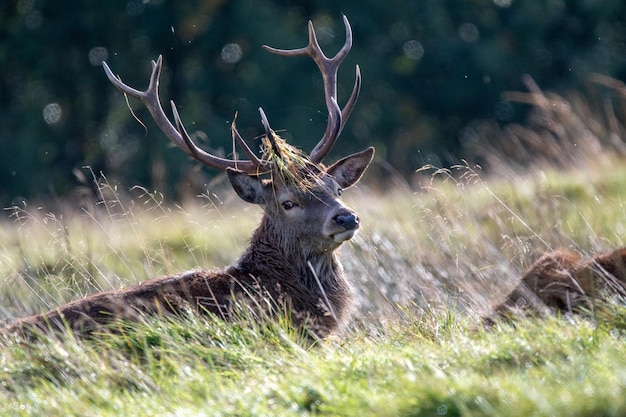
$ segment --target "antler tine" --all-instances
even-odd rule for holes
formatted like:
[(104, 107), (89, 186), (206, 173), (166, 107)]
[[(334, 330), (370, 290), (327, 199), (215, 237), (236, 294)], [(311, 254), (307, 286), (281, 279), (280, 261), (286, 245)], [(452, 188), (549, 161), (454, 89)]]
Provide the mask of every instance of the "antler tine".
[[(141, 101), (146, 107), (161, 130), (173, 143), (195, 159), (208, 166), (221, 170), (229, 168), (234, 168), (249, 173), (258, 173), (260, 166), (268, 164), (257, 159), (239, 161), (222, 158), (211, 154), (197, 147), (186, 131), (173, 101), (171, 103), (176, 128), (171, 122), (166, 115), (159, 100), (158, 93), (159, 80), (162, 68), (162, 55), (156, 61), (152, 61), (152, 71), (148, 88), (144, 91), (137, 90), (123, 83), (120, 78), (115, 76), (107, 64), (103, 61), (103, 68), (109, 80), (121, 91)], [(252, 152), (245, 144), (244, 151), (249, 157)], [(238, 143), (244, 143), (242, 138)]]
[(282, 153), (277, 143), (274, 131), (271, 128), (265, 113), (261, 107), (259, 107), (259, 111), (261, 116), (262, 123), (264, 127), (267, 137), (270, 142), (273, 151), (278, 158), (282, 160)]
[(347, 18), (344, 14), (343, 19), (346, 31), (346, 41), (338, 53), (332, 58), (326, 57), (319, 45), (312, 22), (308, 23), (309, 43), (306, 47), (290, 50), (278, 49), (264, 45), (264, 49), (272, 53), (285, 56), (309, 56), (314, 60), (322, 74), (324, 84), (326, 104), (329, 114), (329, 118), (326, 130), (322, 138), (311, 152), (310, 157), (313, 162), (319, 163), (330, 150), (336, 141), (357, 100), (361, 84), (361, 75), (358, 65), (356, 71), (356, 78), (352, 93), (343, 111), (337, 103), (337, 72), (340, 65), (352, 46), (352, 31)]
[(346, 121), (350, 115), (357, 100), (360, 92), (362, 78), (361, 80), (361, 74), (359, 65), (356, 65), (356, 69), (355, 82), (351, 95), (342, 112), (342, 117), (343, 123), (341, 127), (342, 129)]
[[(268, 162), (264, 160), (259, 159), (256, 155), (250, 148), (240, 134), (236, 127), (235, 119), (231, 125), (231, 132), (232, 136), (236, 142), (242, 148), (244, 152), (250, 159), (250, 161), (258, 167), (265, 167), (269, 168), (270, 167)], [(236, 114), (235, 117), (236, 120)]]
[[(182, 122), (178, 111), (173, 100), (171, 103), (172, 110), (177, 129), (184, 141), (187, 148), (185, 149), (189, 155), (198, 160), (202, 161), (203, 154), (207, 154), (195, 144), (187, 132)], [(252, 173), (260, 173), (259, 167), (268, 165), (268, 162), (260, 160), (248, 146), (239, 133), (233, 123), (231, 129), (236, 141), (242, 148), (246, 154), (250, 159), (250, 161), (240, 161), (244, 164), (248, 162), (252, 163), (255, 167), (255, 169)], [(239, 160), (233, 160), (233, 161), (224, 159), (227, 163), (234, 162), (234, 167), (240, 170), (242, 170)], [(208, 154), (213, 158), (221, 158)], [(230, 164), (226, 167), (232, 167)]]

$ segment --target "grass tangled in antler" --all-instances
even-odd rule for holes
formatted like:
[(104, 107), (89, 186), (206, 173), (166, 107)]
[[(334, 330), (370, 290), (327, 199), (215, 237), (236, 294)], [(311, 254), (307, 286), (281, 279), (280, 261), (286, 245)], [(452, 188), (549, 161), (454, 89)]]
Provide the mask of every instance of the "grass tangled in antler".
[(262, 159), (272, 164), (274, 168), (271, 173), (272, 177), (277, 176), (283, 183), (292, 185), (302, 190), (311, 190), (320, 184), (318, 180), (322, 172), (319, 166), (310, 160), (307, 154), (300, 149), (290, 144), (274, 132), (272, 132), (271, 138), (266, 134), (262, 139)]

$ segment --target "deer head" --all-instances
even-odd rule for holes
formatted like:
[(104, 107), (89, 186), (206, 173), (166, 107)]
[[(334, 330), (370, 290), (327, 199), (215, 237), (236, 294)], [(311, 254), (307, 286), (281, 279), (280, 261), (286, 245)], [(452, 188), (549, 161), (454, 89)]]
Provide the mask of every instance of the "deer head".
[(171, 102), (174, 124), (166, 116), (158, 96), (159, 79), (162, 67), (162, 56), (152, 63), (152, 72), (147, 90), (139, 91), (125, 84), (115, 76), (104, 61), (103, 66), (108, 78), (119, 90), (143, 102), (162, 131), (173, 143), (195, 159), (208, 166), (225, 171), (233, 188), (244, 201), (262, 206), (266, 214), (264, 221), (270, 227), (282, 231), (277, 235), (295, 245), (305, 245), (309, 251), (329, 251), (352, 237), (359, 226), (359, 220), (355, 212), (344, 206), (339, 198), (343, 189), (350, 187), (358, 181), (373, 158), (374, 151), (372, 147), (344, 158), (326, 168), (321, 162), (335, 143), (358, 98), (361, 82), (360, 69), (356, 66), (356, 79), (351, 95), (342, 110), (337, 102), (337, 70), (352, 46), (352, 31), (345, 15), (343, 19), (346, 31), (346, 42), (334, 58), (327, 58), (320, 48), (312, 23), (309, 21), (309, 44), (303, 48), (292, 50), (284, 50), (263, 46), (270, 53), (287, 56), (309, 56), (314, 60), (322, 74), (328, 118), (326, 130), (318, 143), (308, 155), (288, 144), (273, 131), (262, 108), (258, 108), (265, 131), (262, 155), (258, 155), (246, 144), (233, 122), (231, 126), (231, 135), (248, 159), (226, 159), (211, 154), (199, 148), (188, 135), (175, 105)]

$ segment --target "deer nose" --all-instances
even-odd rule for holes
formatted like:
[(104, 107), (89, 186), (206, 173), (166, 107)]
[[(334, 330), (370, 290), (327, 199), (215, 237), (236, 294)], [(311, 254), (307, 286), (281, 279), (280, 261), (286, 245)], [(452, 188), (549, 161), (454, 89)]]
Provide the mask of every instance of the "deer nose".
[(355, 214), (351, 213), (349, 214), (341, 214), (337, 215), (334, 219), (338, 225), (342, 227), (346, 230), (353, 230), (359, 228), (359, 219)]

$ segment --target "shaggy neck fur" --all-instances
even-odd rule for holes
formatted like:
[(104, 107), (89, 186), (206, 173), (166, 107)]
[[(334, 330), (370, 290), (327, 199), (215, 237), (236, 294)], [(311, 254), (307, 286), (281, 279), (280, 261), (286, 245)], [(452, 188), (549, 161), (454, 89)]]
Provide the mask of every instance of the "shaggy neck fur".
[(274, 226), (268, 216), (264, 216), (260, 225), (252, 235), (250, 245), (240, 258), (237, 267), (248, 272), (252, 275), (277, 284), (291, 297), (295, 299), (306, 299), (320, 301), (329, 307), (330, 313), (335, 319), (339, 325), (344, 323), (349, 315), (352, 305), (352, 292), (349, 284), (343, 274), (343, 269), (332, 247), (324, 251), (314, 251), (298, 238), (286, 234)]

